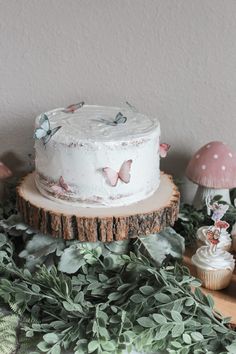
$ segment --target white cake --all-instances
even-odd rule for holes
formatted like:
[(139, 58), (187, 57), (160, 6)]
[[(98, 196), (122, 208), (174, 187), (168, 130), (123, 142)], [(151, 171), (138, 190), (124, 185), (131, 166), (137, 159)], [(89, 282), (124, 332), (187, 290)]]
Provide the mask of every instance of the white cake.
[[(155, 192), (159, 185), (160, 180), (159, 159), (159, 146), (160, 126), (158, 120), (148, 117), (129, 108), (121, 108), (101, 106), (86, 105), (73, 112), (65, 112), (63, 108), (56, 109), (45, 113), (50, 123), (50, 132), (56, 127), (61, 127), (46, 144), (42, 138), (35, 139), (36, 160), (36, 175), (35, 180), (37, 187), (42, 194), (51, 199), (56, 199), (62, 202), (88, 207), (109, 206), (118, 206), (131, 204), (147, 198)], [(36, 130), (42, 126), (42, 114), (36, 118)], [(114, 123), (119, 112), (123, 113), (119, 124)]]

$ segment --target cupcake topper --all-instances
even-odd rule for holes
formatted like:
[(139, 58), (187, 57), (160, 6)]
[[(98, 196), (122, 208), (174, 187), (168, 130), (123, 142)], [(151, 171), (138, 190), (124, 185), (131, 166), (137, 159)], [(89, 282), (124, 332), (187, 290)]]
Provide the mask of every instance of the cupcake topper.
[(220, 204), (217, 202), (211, 202), (211, 198), (208, 196), (206, 199), (206, 204), (209, 216), (212, 210), (212, 213), (213, 211), (211, 218), (214, 221), (220, 220), (224, 215), (228, 209), (229, 207), (229, 205), (225, 204)]
[(214, 225), (209, 227), (207, 231), (207, 238), (211, 245), (212, 251), (216, 251), (218, 243), (220, 242), (220, 238), (222, 230), (226, 230), (229, 226), (229, 224), (225, 221), (221, 220), (224, 215), (228, 209), (229, 206), (224, 204), (220, 204), (217, 202), (213, 202), (213, 204), (209, 198), (207, 198), (206, 203), (207, 207), (212, 213), (211, 219), (214, 221)]

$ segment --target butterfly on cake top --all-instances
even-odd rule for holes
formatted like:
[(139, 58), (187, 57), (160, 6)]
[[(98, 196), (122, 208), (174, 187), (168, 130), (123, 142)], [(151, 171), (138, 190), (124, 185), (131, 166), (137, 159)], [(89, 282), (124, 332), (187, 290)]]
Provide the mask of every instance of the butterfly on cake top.
[[(35, 139), (42, 140), (44, 145), (46, 145), (55, 134), (56, 134), (58, 130), (62, 128), (62, 126), (58, 126), (52, 129), (51, 130), (51, 125), (48, 116), (44, 113), (43, 112), (39, 121), (39, 127), (35, 129), (34, 136)], [(82, 107), (83, 107), (84, 103), (85, 102), (78, 102), (80, 103), (70, 105), (64, 109), (63, 108), (63, 112), (68, 113), (73, 113)]]
[(96, 204), (107, 206), (130, 204), (148, 197), (158, 188), (160, 181), (159, 158), (166, 157), (171, 145), (165, 143), (159, 143), (160, 129), (158, 120), (151, 118), (138, 112), (136, 108), (126, 101), (127, 108), (85, 105), (83, 101), (64, 108), (59, 108), (42, 114), (36, 118), (36, 127), (34, 132), (36, 155), (36, 166), (35, 181), (40, 193), (52, 199), (57, 199), (82, 204), (90, 207)]

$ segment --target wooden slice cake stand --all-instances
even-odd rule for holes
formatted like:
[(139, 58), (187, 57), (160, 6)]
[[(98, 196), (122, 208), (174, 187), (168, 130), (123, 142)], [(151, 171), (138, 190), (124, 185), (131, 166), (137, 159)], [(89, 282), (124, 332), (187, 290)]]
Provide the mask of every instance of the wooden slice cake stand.
[(109, 242), (126, 239), (133, 236), (140, 235), (146, 235), (158, 232), (167, 226), (173, 225), (178, 215), (180, 195), (178, 190), (173, 181), (171, 176), (163, 173), (161, 175), (161, 181), (158, 190), (150, 197), (137, 203), (127, 206), (107, 208), (108, 207), (92, 208), (81, 207), (50, 200), (40, 194), (35, 185), (33, 172), (22, 179), (21, 183), (17, 188), (17, 201), (18, 209), (22, 216), (25, 223), (45, 234), (49, 234), (55, 237), (61, 237), (67, 240), (77, 239), (83, 242), (94, 242), (96, 241)]

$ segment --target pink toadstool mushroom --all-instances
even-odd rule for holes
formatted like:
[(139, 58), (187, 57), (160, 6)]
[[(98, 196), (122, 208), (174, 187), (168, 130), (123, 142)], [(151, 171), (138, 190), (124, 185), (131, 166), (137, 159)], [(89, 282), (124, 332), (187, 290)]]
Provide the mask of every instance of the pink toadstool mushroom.
[(4, 179), (10, 177), (12, 174), (11, 170), (7, 167), (4, 163), (0, 162), (0, 179)]
[(206, 197), (213, 197), (216, 195), (221, 195), (224, 201), (230, 204), (229, 189), (236, 187), (236, 154), (224, 142), (214, 141), (205, 145), (197, 151), (188, 164), (186, 171), (186, 176), (193, 182), (199, 185), (194, 199), (193, 204), (197, 209), (201, 208), (205, 203)]

